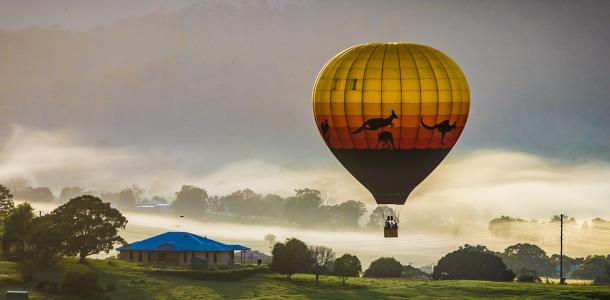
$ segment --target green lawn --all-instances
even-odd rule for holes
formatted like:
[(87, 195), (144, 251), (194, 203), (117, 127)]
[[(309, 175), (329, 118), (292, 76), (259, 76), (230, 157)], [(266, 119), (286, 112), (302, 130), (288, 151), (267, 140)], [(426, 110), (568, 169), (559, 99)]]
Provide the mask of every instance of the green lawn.
[(316, 286), (313, 275), (294, 275), (292, 281), (287, 281), (284, 276), (276, 274), (260, 274), (238, 281), (207, 281), (181, 278), (168, 275), (151, 274), (152, 269), (131, 263), (116, 261), (111, 264), (102, 260), (91, 260), (89, 265), (81, 265), (74, 259), (61, 259), (54, 271), (36, 272), (34, 279), (25, 284), (21, 283), (20, 269), (16, 263), (0, 261), (0, 289), (3, 291), (9, 288), (27, 287), (32, 293), (31, 299), (75, 299), (38, 292), (33, 287), (41, 280), (60, 281), (65, 270), (90, 269), (97, 273), (103, 287), (112, 282), (117, 289), (106, 294), (107, 298), (135, 300), (142, 299), (279, 299), (466, 299), (610, 299), (610, 286), (567, 285), (563, 286), (552, 284), (501, 283), (481, 281), (440, 281), (385, 279), (349, 279), (346, 287), (342, 286), (339, 279), (332, 277), (322, 277), (320, 286)]

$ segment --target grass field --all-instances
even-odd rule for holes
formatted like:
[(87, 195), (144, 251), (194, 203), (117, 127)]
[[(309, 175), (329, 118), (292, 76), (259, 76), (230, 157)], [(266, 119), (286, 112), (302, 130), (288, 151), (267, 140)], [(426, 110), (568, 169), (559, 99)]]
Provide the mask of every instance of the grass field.
[(62, 259), (53, 271), (35, 272), (34, 279), (25, 284), (21, 282), (20, 266), (12, 262), (0, 262), (0, 289), (3, 291), (7, 289), (25, 287), (32, 292), (31, 299), (77, 299), (69, 297), (47, 294), (35, 290), (36, 283), (42, 280), (53, 281), (61, 281), (66, 270), (82, 270), (89, 269), (97, 273), (102, 287), (113, 283), (115, 290), (104, 295), (109, 299), (126, 299), (130, 300), (145, 299), (488, 299), (492, 298), (501, 299), (610, 299), (610, 286), (573, 285), (561, 286), (553, 284), (503, 283), (480, 281), (442, 281), (350, 278), (346, 286), (342, 286), (340, 280), (334, 277), (322, 277), (320, 286), (316, 286), (313, 275), (294, 275), (292, 281), (287, 281), (283, 275), (269, 273), (256, 275), (237, 281), (208, 281), (188, 279), (167, 275), (152, 274), (153, 269), (131, 263), (116, 261), (111, 264), (102, 260), (90, 260), (89, 266), (80, 264), (74, 259)]

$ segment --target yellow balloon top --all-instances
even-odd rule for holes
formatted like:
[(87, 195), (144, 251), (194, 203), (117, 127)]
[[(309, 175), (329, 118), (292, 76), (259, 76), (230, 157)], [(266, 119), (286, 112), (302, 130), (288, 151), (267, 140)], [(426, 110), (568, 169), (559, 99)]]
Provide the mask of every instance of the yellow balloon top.
[(315, 118), (322, 135), (331, 149), (380, 149), (379, 143), (384, 139), (391, 137), (395, 150), (451, 148), (455, 144), (465, 125), (469, 110), (470, 98), (468, 85), (465, 76), (457, 64), (445, 54), (428, 46), (409, 43), (369, 43), (354, 46), (343, 51), (331, 59), (320, 72), (314, 85), (312, 97)]

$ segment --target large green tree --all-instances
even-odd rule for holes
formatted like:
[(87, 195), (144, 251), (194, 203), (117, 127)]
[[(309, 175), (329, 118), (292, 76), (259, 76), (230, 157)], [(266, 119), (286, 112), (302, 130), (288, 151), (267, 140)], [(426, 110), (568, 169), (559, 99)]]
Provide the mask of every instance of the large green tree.
[(14, 208), (13, 196), (10, 192), (8, 188), (2, 185), (0, 185), (0, 223), (2, 222), (2, 218), (8, 214), (10, 210)]
[(312, 256), (306, 244), (303, 242), (295, 238), (290, 238), (284, 243), (276, 243), (272, 251), (272, 255), (273, 255), (271, 268), (272, 270), (286, 275), (288, 280), (290, 280), (292, 274), (299, 273), (307, 273), (310, 271), (312, 264)]
[(338, 277), (342, 279), (342, 284), (345, 285), (346, 280), (350, 277), (355, 277), (359, 276), (359, 275), (362, 270), (361, 263), (357, 256), (349, 254), (345, 254), (340, 257), (336, 259), (333, 265), (333, 274)]
[(500, 257), (496, 256), (493, 252), (489, 251), (485, 246), (471, 246), (467, 244), (452, 252), (441, 258), (435, 267), (432, 276), (433, 280), (440, 280), (444, 279), (457, 280), (461, 279), (474, 280), (507, 281), (512, 281), (516, 275), (510, 270), (509, 270)]
[(4, 221), (1, 240), (2, 240), (2, 246), (5, 256), (15, 259), (20, 259), (24, 257), (26, 242), (26, 237), (31, 227), (32, 222), (34, 218), (34, 214), (32, 206), (27, 201), (10, 210)]
[(69, 237), (69, 231), (65, 229), (66, 225), (56, 222), (51, 215), (46, 215), (33, 219), (33, 220), (26, 238), (28, 245), (32, 246), (28, 252), (32, 259), (39, 264), (45, 266), (51, 266), (61, 254), (64, 246)]
[(55, 223), (62, 224), (62, 229), (66, 234), (67, 238), (63, 247), (63, 253), (67, 255), (78, 255), (81, 262), (85, 262), (86, 256), (104, 251), (108, 252), (113, 248), (116, 243), (125, 243), (124, 239), (118, 235), (118, 229), (124, 229), (128, 221), (117, 209), (111, 208), (109, 203), (105, 203), (100, 199), (94, 196), (89, 195), (85, 195), (70, 200), (69, 202), (57, 208), (49, 214)]

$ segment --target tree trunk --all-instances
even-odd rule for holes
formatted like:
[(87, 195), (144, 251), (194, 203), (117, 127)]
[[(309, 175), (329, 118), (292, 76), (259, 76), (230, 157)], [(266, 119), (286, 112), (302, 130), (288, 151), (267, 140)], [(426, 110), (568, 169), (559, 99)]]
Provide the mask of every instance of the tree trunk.
[(291, 280), (291, 275), (293, 274), (288, 273), (287, 276), (287, 280)]
[(342, 277), (342, 285), (345, 285), (345, 282), (347, 278), (346, 277)]
[(318, 286), (319, 282), (319, 274), (315, 274), (316, 278), (316, 283)]
[(79, 258), (79, 263), (87, 264), (85, 263), (87, 263), (86, 258), (86, 254), (84, 253), (80, 253)]

